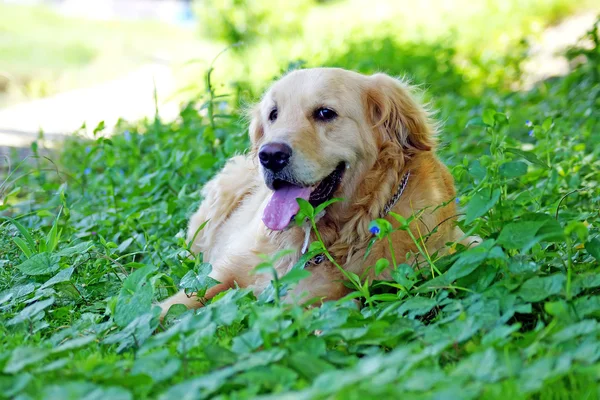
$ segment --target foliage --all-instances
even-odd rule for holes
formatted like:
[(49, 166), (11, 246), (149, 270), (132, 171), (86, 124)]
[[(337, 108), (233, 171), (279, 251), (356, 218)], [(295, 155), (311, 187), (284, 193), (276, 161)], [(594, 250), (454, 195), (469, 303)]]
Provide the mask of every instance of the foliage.
[(211, 39), (222, 41), (230, 45), (240, 42), (251, 42), (257, 38), (278, 35), (289, 37), (301, 29), (301, 22), (313, 0), (288, 2), (283, 0), (274, 1), (256, 0), (218, 0), (207, 2), (199, 2), (197, 9), (197, 14), (199, 18), (199, 24), (203, 35)]
[[(237, 111), (211, 90), (209, 102), (188, 104), (174, 123), (152, 120), (118, 126), (119, 135), (104, 139), (99, 125), (95, 141), (71, 140), (59, 156), (46, 158), (35, 145), (34, 156), (13, 165), (1, 184), (0, 285), (0, 396), (6, 398), (259, 398), (396, 398), (400, 392), (406, 398), (597, 398), (600, 354), (600, 230), (600, 175), (598, 58), (591, 57), (566, 77), (544, 81), (528, 92), (509, 92), (482, 79), (465, 86), (464, 74), (451, 62), (447, 81), (436, 62), (418, 63), (443, 83), (431, 81), (430, 96), (444, 123), (440, 154), (451, 168), (460, 192), (457, 200), (465, 210), (459, 221), (463, 229), (484, 239), (480, 246), (468, 249), (452, 244), (449, 256), (421, 253), (409, 256), (408, 263), (425, 258), (427, 267), (418, 271), (394, 259), (379, 261), (373, 269), (392, 268), (392, 282), (370, 282), (359, 276), (347, 276), (355, 291), (346, 298), (314, 309), (280, 303), (280, 295), (307, 275), (300, 265), (255, 298), (247, 289), (232, 289), (218, 296), (198, 311), (173, 310), (162, 325), (154, 302), (182, 288), (201, 291), (216, 283), (205, 277), (211, 269), (200, 256), (192, 257), (181, 233), (191, 212), (198, 205), (200, 188), (231, 155), (246, 148), (247, 142)], [(373, 221), (374, 240), (386, 240), (391, 230), (406, 229), (410, 216), (396, 216), (396, 224)], [(373, 68), (364, 57), (353, 65), (348, 52), (343, 65), (367, 71)], [(258, 273), (272, 273), (269, 264), (277, 255), (268, 255)], [(316, 213), (304, 203), (302, 211), (309, 218)], [(436, 54), (413, 53), (413, 57), (436, 58)], [(326, 251), (318, 241), (309, 251)], [(353, 298), (364, 304), (359, 310)]]
[[(367, 5), (363, 0), (299, 1), (231, 0), (196, 0), (201, 33), (210, 28), (209, 38), (219, 37), (225, 46), (242, 41), (241, 46), (228, 54), (215, 74), (215, 81), (236, 86), (243, 99), (256, 99), (260, 94), (264, 83), (287, 69), (291, 60), (309, 66), (337, 66), (372, 71), (383, 71), (395, 75), (408, 74), (421, 84), (446, 85), (455, 71), (464, 77), (462, 84), (476, 90), (491, 86), (497, 88), (514, 83), (520, 76), (518, 63), (531, 40), (536, 38), (546, 26), (572, 13), (592, 9), (599, 11), (597, 2), (592, 0), (569, 1), (565, 0), (492, 0), (476, 2), (465, 0), (456, 0), (449, 3), (437, 0), (429, 2), (382, 0)], [(240, 33), (224, 33), (216, 26), (226, 25)], [(437, 81), (437, 75), (444, 75), (444, 81)], [(233, 20), (228, 26), (225, 20)]]

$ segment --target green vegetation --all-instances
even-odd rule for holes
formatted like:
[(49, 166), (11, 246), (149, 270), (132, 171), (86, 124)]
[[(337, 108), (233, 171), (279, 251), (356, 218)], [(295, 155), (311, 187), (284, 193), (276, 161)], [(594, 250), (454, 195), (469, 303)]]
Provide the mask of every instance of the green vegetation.
[[(183, 106), (179, 120), (169, 123), (156, 119), (118, 125), (118, 135), (104, 139), (99, 125), (97, 140), (72, 139), (59, 154), (46, 155), (34, 144), (32, 157), (12, 162), (0, 184), (0, 398), (114, 398), (197, 398), (356, 399), (384, 398), (551, 399), (595, 399), (600, 397), (600, 228), (600, 43), (597, 26), (587, 37), (592, 46), (572, 50), (568, 56), (581, 61), (569, 75), (539, 83), (531, 91), (518, 91), (522, 53), (496, 47), (491, 56), (471, 33), (458, 31), (456, 41), (437, 35), (424, 40), (390, 34), (390, 27), (355, 33), (334, 50), (316, 54), (336, 37), (296, 49), (290, 46), (285, 64), (265, 57), (264, 65), (251, 60), (261, 55), (245, 48), (234, 48), (215, 64), (214, 79), (238, 68), (233, 60), (247, 59), (254, 78), (250, 84), (239, 80), (233, 97), (222, 97), (226, 89), (211, 84), (200, 100)], [(450, 257), (431, 256), (438, 271), (415, 271), (404, 263), (393, 272), (393, 282), (358, 282), (362, 310), (348, 299), (311, 309), (281, 304), (273, 294), (294, 285), (303, 275), (302, 271), (284, 277), (257, 299), (246, 289), (228, 290), (196, 313), (174, 310), (160, 327), (155, 302), (183, 287), (200, 292), (213, 283), (205, 277), (210, 268), (200, 257), (191, 257), (181, 231), (200, 200), (199, 189), (232, 154), (244, 150), (248, 143), (238, 105), (267, 86), (273, 65), (285, 69), (296, 51), (310, 65), (336, 65), (369, 73), (378, 70), (407, 75), (423, 86), (444, 124), (440, 154), (454, 174), (459, 192), (461, 228), (485, 239), (480, 246), (466, 251), (458, 246)], [(513, 4), (515, 31), (526, 32), (520, 16), (531, 12), (523, 1), (521, 15)], [(377, 240), (384, 240), (389, 229), (403, 229), (402, 218), (392, 228), (381, 225)], [(508, 20), (503, 15), (477, 24), (493, 26)], [(350, 7), (356, 3), (339, 1), (317, 7)], [(327, 22), (327, 29), (350, 29), (341, 23)], [(269, 273), (269, 254), (259, 273)], [(331, 12), (321, 18), (342, 18)], [(267, 48), (259, 39), (252, 46)]]

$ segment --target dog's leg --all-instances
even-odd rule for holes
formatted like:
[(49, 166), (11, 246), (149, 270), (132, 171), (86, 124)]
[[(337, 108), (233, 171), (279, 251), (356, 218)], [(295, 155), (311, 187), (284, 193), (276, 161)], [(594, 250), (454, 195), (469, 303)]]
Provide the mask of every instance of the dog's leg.
[(160, 319), (163, 320), (171, 306), (178, 304), (184, 305), (189, 309), (195, 309), (203, 307), (204, 305), (203, 301), (211, 299), (219, 293), (224, 291), (232, 287), (232, 283), (229, 282), (225, 283), (221, 283), (207, 290), (203, 298), (199, 299), (195, 293), (189, 296), (182, 290), (176, 294), (170, 297), (158, 305), (161, 307)]
[(483, 240), (478, 236), (467, 236), (466, 238), (464, 233), (459, 227), (455, 227), (454, 234), (454, 241), (460, 243), (466, 247), (468, 248), (478, 246)]

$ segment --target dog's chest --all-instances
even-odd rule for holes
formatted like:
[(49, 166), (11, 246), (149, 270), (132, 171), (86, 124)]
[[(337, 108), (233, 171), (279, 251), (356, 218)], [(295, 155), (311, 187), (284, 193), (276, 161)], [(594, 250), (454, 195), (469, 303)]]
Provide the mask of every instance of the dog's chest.
[(278, 248), (272, 235), (261, 220), (262, 212), (268, 199), (263, 193), (258, 192), (247, 196), (225, 221), (217, 232), (214, 244), (207, 255), (207, 261), (212, 264), (214, 269), (225, 269), (237, 276), (246, 280), (250, 271), (257, 265), (265, 260), (259, 256), (263, 254), (271, 255), (277, 252)]

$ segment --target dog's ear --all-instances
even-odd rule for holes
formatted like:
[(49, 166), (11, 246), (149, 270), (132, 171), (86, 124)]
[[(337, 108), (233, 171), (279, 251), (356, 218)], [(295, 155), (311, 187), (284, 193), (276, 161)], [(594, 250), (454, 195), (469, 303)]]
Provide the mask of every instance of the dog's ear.
[(383, 140), (393, 140), (399, 143), (405, 151), (412, 153), (419, 151), (431, 151), (435, 146), (435, 127), (430, 120), (429, 114), (423, 105), (414, 99), (409, 85), (385, 74), (376, 74), (368, 78), (369, 84), (366, 93), (367, 111), (374, 129), (383, 135)]
[(251, 141), (251, 145), (254, 150), (257, 149), (258, 145), (264, 134), (264, 128), (261, 120), (260, 109), (259, 103), (249, 110), (248, 115), (250, 119), (249, 130), (249, 136)]

